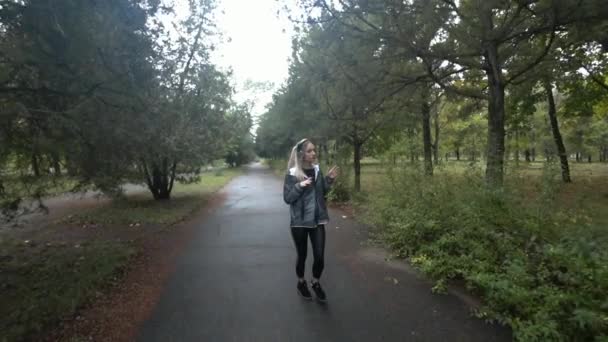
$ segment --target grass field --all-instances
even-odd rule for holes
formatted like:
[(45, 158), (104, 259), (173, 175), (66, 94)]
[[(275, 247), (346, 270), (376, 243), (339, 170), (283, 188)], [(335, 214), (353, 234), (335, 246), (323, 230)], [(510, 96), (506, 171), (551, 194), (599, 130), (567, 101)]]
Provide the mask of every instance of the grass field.
[(354, 197), (358, 215), (371, 225), (378, 240), (390, 247), (395, 255), (406, 258), (436, 282), (434, 290), (442, 292), (452, 280), (464, 282), (483, 302), (484, 306), (475, 313), (479, 316), (499, 321), (512, 327), (516, 341), (560, 340), (604, 340), (608, 334), (608, 315), (605, 302), (608, 285), (608, 229), (608, 164), (571, 163), (572, 183), (563, 184), (558, 165), (536, 163), (507, 166), (503, 188), (487, 188), (480, 163), (472, 166), (465, 162), (448, 162), (437, 168), (433, 177), (423, 176), (419, 165), (405, 164), (394, 169), (367, 159), (362, 168), (362, 194)]
[(72, 214), (40, 230), (25, 240), (12, 238), (9, 233), (0, 235), (0, 329), (0, 342), (34, 339), (61, 320), (73, 316), (78, 309), (102, 295), (107, 287), (120, 281), (121, 272), (139, 249), (139, 240), (164, 230), (169, 226), (185, 219), (204, 205), (208, 198), (232, 179), (242, 173), (242, 169), (224, 169), (203, 174), (199, 182), (191, 184), (176, 184), (172, 194), (172, 199), (167, 201), (155, 201), (148, 192), (131, 195), (85, 212)]
[[(560, 184), (558, 191), (559, 198), (558, 203), (564, 208), (584, 210), (590, 217), (594, 226), (598, 228), (608, 228), (608, 163), (576, 163), (570, 162), (570, 169), (573, 183), (567, 184)], [(506, 184), (523, 188), (531, 197), (535, 196), (537, 188), (542, 181), (544, 168), (546, 164), (542, 162), (525, 163), (521, 162), (519, 166), (507, 165), (506, 172)], [(375, 159), (366, 159), (362, 161), (361, 180), (362, 192), (366, 193), (377, 191), (382, 183), (387, 181), (387, 167)], [(472, 172), (477, 172), (483, 175), (483, 163), (471, 164), (465, 161), (452, 161), (438, 165), (434, 171), (435, 178), (444, 175), (462, 175)], [(554, 164), (553, 177), (560, 179), (558, 166)]]
[(100, 208), (84, 213), (77, 214), (67, 218), (68, 222), (92, 224), (121, 224), (125, 225), (136, 224), (140, 225), (151, 224), (171, 225), (187, 217), (204, 203), (210, 194), (214, 193), (234, 177), (242, 173), (242, 169), (234, 168), (232, 169), (223, 169), (203, 173), (199, 182), (188, 184), (176, 183), (172, 192), (171, 201), (158, 201), (153, 199), (151, 193), (146, 191), (115, 200), (108, 206)]

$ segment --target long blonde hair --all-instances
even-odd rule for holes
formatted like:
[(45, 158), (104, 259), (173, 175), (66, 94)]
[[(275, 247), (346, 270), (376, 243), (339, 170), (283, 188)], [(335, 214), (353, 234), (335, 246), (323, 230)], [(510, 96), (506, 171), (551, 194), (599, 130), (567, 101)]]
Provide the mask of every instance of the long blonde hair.
[(287, 167), (289, 173), (292, 168), (295, 168), (294, 176), (300, 181), (305, 180), (306, 176), (303, 170), (302, 166), (304, 161), (304, 157), (305, 153), (304, 152), (306, 147), (310, 142), (306, 137), (297, 143), (292, 149), (290, 156)]

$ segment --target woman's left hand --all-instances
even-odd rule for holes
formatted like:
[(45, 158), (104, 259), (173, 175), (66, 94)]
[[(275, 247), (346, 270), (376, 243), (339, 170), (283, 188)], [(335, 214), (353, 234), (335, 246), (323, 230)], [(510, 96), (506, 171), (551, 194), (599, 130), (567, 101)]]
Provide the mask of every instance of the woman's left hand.
[(334, 179), (338, 176), (338, 172), (339, 168), (338, 166), (334, 166), (329, 170), (327, 175), (332, 179)]

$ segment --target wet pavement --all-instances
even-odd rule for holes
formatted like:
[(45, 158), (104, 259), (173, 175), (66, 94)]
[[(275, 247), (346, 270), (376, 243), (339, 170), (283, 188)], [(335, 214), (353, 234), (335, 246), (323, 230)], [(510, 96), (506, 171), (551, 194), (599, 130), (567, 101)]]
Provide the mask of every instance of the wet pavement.
[[(282, 179), (257, 163), (249, 167), (246, 174), (235, 179), (224, 188), (226, 202), (197, 223), (199, 229), (179, 259), (154, 312), (142, 327), (138, 339), (142, 341), (424, 341), (511, 341), (511, 335), (508, 329), (488, 324), (471, 316), (469, 306), (458, 296), (431, 294), (432, 284), (420, 277), (403, 262), (386, 260), (382, 250), (366, 244), (366, 229), (338, 211), (330, 210), (331, 221), (327, 226), (325, 266), (322, 282), (329, 298), (326, 304), (301, 299), (296, 292), (295, 260), (296, 254), (289, 230), (289, 210), (282, 198)], [(309, 249), (306, 276), (310, 278), (313, 255)]]

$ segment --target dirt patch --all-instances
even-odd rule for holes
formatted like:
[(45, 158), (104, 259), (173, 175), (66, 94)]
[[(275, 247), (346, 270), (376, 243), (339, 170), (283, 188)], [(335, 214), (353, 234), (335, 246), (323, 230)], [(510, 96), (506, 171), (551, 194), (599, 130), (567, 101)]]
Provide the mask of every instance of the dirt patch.
[[(141, 325), (150, 315), (155, 307), (167, 278), (173, 271), (174, 262), (198, 227), (198, 223), (205, 218), (206, 214), (212, 212), (222, 204), (225, 198), (225, 194), (220, 192), (212, 195), (202, 209), (186, 221), (160, 230), (151, 231), (145, 228), (130, 228), (132, 232), (140, 233), (140, 238), (134, 241), (140, 252), (131, 263), (121, 281), (115, 286), (79, 312), (76, 316), (63, 322), (60, 327), (46, 337), (44, 341), (130, 341), (134, 340)], [(137, 229), (149, 231), (143, 235)], [(122, 238), (133, 238), (127, 235)]]

